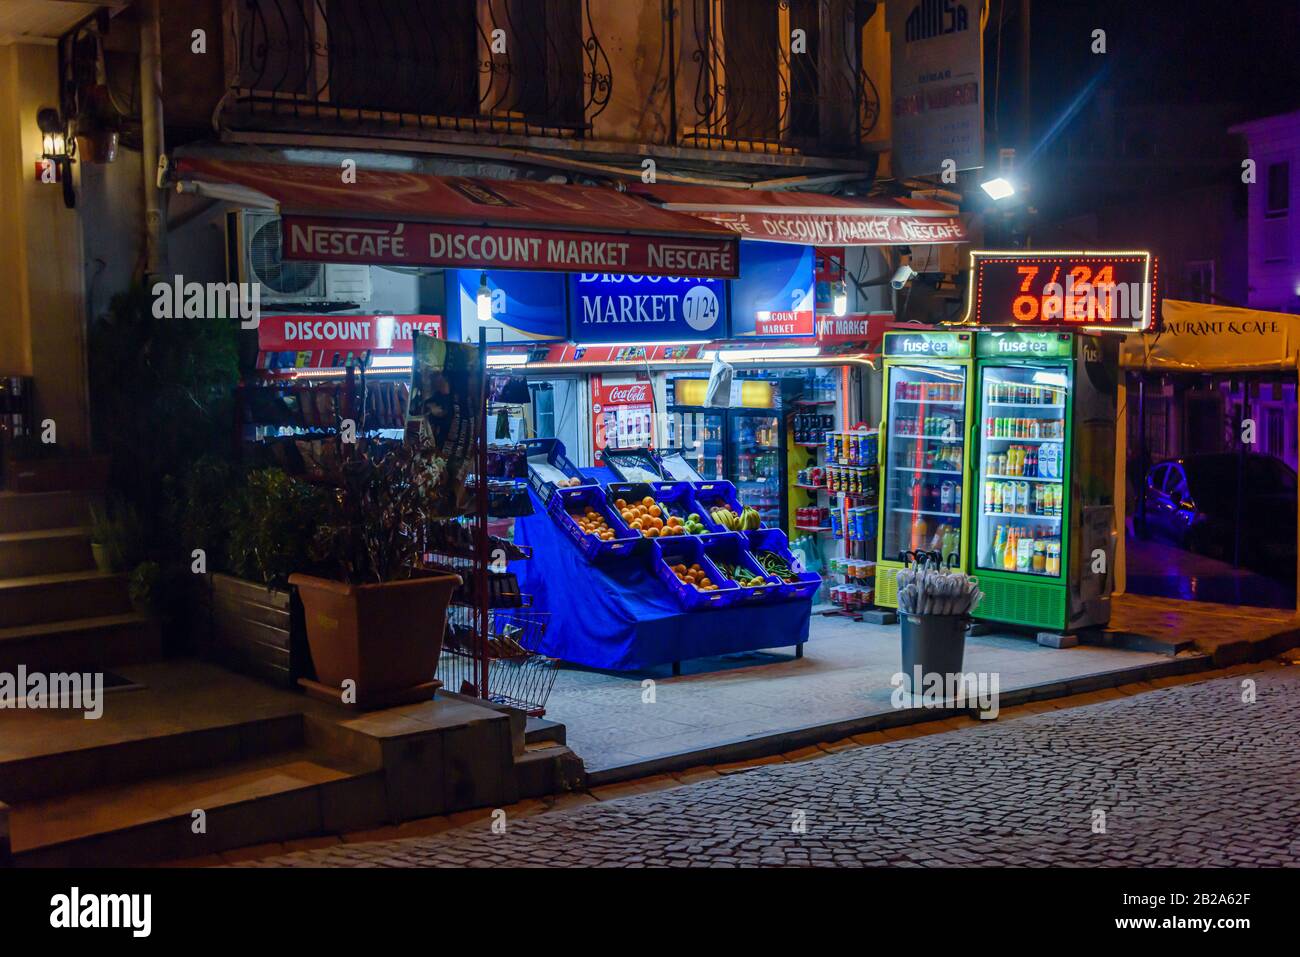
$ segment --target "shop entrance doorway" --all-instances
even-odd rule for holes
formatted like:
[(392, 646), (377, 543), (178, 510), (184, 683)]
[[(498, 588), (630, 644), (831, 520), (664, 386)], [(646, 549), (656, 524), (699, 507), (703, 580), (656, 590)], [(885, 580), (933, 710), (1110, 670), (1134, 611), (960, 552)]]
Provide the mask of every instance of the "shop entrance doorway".
[(1130, 371), (1127, 392), (1127, 590), (1131, 593), (1237, 605), (1292, 608), (1296, 607), (1297, 383), (1295, 372), (1208, 373)]

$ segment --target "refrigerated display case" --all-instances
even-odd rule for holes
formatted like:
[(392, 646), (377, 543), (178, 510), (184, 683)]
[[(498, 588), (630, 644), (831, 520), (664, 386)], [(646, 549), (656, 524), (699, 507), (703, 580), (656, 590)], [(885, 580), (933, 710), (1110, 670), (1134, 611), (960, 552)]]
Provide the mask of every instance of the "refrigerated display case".
[(667, 449), (679, 451), (682, 456), (699, 474), (703, 480), (721, 480), (726, 478), (725, 451), (725, 415), (718, 411), (695, 411), (671, 405), (668, 410)]
[(986, 596), (975, 617), (1055, 631), (1072, 631), (1109, 622), (1114, 550), (1114, 444), (1118, 373), (1118, 345), (1113, 337), (1062, 332), (1007, 332), (979, 332), (975, 349), (979, 404), (972, 467), (976, 475), (972, 566)]
[(679, 450), (684, 458), (706, 480), (726, 479), (735, 485), (740, 503), (758, 510), (764, 526), (786, 528), (786, 429), (782, 379), (746, 379), (735, 382), (732, 408), (720, 409), (701, 406), (708, 379), (679, 377), (667, 382), (667, 448)]
[(1071, 370), (1068, 363), (1055, 364), (1014, 365), (998, 362), (980, 367), (980, 455), (977, 485), (978, 507), (975, 528), (975, 567), (977, 571), (1006, 571), (1054, 579), (1061, 578), (1061, 557), (1064, 541), (1063, 516), (1069, 473), (1066, 412), (1070, 391)]
[(737, 409), (730, 411), (728, 418), (728, 441), (731, 452), (731, 481), (735, 484), (740, 502), (758, 511), (764, 525), (777, 528), (783, 525), (783, 496), (785, 465), (782, 419), (779, 414)]
[(883, 351), (885, 409), (880, 438), (881, 513), (876, 581), (876, 604), (897, 607), (897, 573), (919, 551), (937, 553), (945, 565), (963, 572), (967, 567), (965, 514), (970, 497), (966, 456), (970, 430), (971, 381), (974, 333), (968, 332), (885, 333)]

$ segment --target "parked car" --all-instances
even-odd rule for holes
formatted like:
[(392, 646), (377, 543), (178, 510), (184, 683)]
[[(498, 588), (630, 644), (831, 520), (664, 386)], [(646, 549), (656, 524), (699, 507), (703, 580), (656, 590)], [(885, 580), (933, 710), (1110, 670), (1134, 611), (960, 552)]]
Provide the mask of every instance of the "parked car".
[(1297, 473), (1283, 461), (1271, 455), (1226, 452), (1188, 456), (1155, 464), (1147, 473), (1145, 491), (1147, 535), (1211, 558), (1232, 562), (1239, 530), (1240, 564), (1248, 568), (1287, 581), (1295, 576), (1296, 550)]

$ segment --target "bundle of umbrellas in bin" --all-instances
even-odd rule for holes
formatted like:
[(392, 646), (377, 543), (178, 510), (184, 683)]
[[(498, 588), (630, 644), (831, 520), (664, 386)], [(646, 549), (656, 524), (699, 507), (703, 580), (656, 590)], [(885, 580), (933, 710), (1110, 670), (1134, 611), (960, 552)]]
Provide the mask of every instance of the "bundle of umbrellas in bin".
[(985, 595), (978, 587), (978, 579), (964, 574), (922, 563), (906, 567), (899, 572), (897, 578), (898, 611), (911, 615), (970, 615)]

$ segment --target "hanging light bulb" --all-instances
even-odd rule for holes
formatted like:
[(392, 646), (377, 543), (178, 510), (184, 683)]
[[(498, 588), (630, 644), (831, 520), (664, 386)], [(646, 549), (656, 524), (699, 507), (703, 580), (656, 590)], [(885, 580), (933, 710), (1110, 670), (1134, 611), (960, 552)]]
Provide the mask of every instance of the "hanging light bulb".
[(832, 304), (832, 313), (837, 316), (842, 316), (846, 314), (848, 306), (847, 285), (844, 280), (837, 280), (831, 284)]
[(491, 292), (487, 283), (487, 274), (485, 270), (480, 277), (480, 283), (476, 298), (476, 314), (478, 322), (489, 322), (492, 317), (492, 309)]

